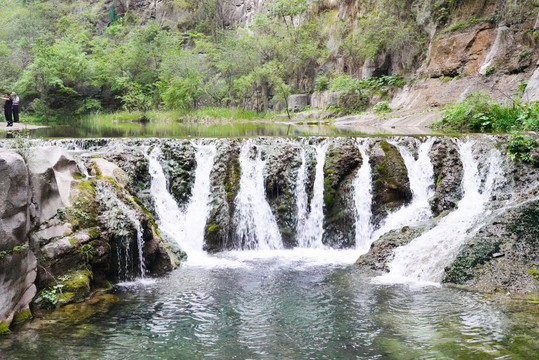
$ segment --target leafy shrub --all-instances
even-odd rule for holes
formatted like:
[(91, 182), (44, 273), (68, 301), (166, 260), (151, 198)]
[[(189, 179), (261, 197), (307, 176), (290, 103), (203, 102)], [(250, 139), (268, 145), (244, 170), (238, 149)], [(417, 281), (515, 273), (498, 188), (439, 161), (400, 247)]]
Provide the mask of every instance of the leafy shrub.
[(509, 140), (509, 144), (508, 149), (509, 157), (513, 160), (517, 159), (526, 162), (532, 162), (531, 152), (534, 148), (538, 146), (538, 141), (529, 136), (523, 135), (516, 135)]
[(341, 73), (335, 77), (332, 81), (330, 86), (330, 90), (335, 91), (349, 92), (353, 92), (360, 91), (362, 87), (360, 80), (351, 76), (347, 74)]
[(321, 75), (317, 77), (315, 81), (315, 90), (319, 92), (328, 90), (329, 86), (329, 80), (326, 75)]
[(487, 93), (481, 91), (470, 94), (463, 100), (446, 107), (441, 120), (432, 126), (436, 128), (448, 131), (493, 132), (500, 132), (524, 130), (535, 130), (539, 129), (539, 102), (533, 102), (526, 104), (522, 104), (516, 100), (510, 105), (497, 102)]
[(373, 109), (375, 112), (380, 114), (385, 113), (391, 112), (392, 110), (388, 102), (386, 101), (379, 101), (373, 108)]

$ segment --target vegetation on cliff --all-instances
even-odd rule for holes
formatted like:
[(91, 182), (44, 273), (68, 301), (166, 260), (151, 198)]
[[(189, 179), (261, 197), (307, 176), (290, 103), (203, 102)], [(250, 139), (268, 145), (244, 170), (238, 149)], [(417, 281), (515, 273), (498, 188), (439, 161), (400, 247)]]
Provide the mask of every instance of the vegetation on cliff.
[[(537, 2), (504, 0), (488, 18), (482, 17), (483, 7), (494, 6), (491, 0), (479, 8), (472, 1), (404, 0), (355, 1), (338, 4), (329, 1), (277, 0), (263, 2), (263, 11), (255, 12), (245, 26), (239, 26), (224, 15), (225, 4), (218, 0), (174, 0), (161, 2), (160, 11), (149, 1), (122, 7), (113, 7), (119, 1), (99, 0), (85, 2), (8, 0), (4, 5), (0, 42), (0, 89), (19, 91), (22, 96), (24, 111), (35, 114), (36, 120), (49, 121), (67, 116), (107, 111), (191, 110), (206, 106), (237, 107), (261, 111), (288, 108), (287, 97), (292, 92), (303, 93), (331, 89), (349, 93), (341, 107), (353, 111), (365, 109), (364, 87), (383, 98), (388, 88), (404, 84), (399, 77), (391, 77), (392, 73), (411, 76), (424, 60), (429, 39), (428, 29), (433, 27), (437, 33), (452, 32), (482, 23), (522, 24), (536, 13)], [(531, 46), (521, 53), (528, 63), (534, 57)], [(532, 29), (527, 36), (534, 40), (538, 33)], [(357, 79), (371, 77), (366, 83)]]

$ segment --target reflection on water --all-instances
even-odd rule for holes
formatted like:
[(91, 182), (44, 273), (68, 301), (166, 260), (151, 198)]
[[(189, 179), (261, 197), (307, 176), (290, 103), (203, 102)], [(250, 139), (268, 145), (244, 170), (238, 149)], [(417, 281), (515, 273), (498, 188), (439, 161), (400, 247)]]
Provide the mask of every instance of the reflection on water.
[(361, 132), (351, 129), (340, 129), (327, 125), (293, 125), (258, 122), (246, 122), (208, 125), (204, 124), (171, 122), (165, 123), (151, 123), (145, 124), (133, 122), (110, 123), (100, 122), (98, 123), (84, 123), (74, 126), (61, 126), (57, 125), (46, 128), (37, 129), (30, 131), (30, 136), (34, 138), (109, 138), (132, 137), (175, 137), (179, 138), (188, 137), (244, 137), (267, 136), (338, 136), (361, 135)]
[(51, 359), (55, 358), (100, 359), (363, 359), (398, 359), (439, 358), (456, 359), (527, 358), (538, 353), (537, 326), (538, 313), (531, 314), (531, 325), (516, 320), (504, 306), (490, 301), (479, 295), (449, 288), (432, 288), (412, 289), (402, 286), (374, 285), (352, 266), (294, 261), (292, 254), (282, 257), (263, 256), (256, 258), (232, 253), (224, 256), (245, 263), (240, 267), (211, 267), (187, 266), (154, 283), (117, 289), (121, 300), (109, 313), (97, 315), (90, 320), (70, 326), (49, 326), (37, 331), (23, 330), (0, 341), (0, 354), (10, 359)]

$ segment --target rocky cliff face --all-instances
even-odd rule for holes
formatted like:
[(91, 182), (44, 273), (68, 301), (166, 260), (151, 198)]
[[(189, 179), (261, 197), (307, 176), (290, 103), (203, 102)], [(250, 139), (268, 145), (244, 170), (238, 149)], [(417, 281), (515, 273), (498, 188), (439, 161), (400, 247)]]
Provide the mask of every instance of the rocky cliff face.
[[(19, 149), (25, 158), (13, 151), (0, 150), (0, 200), (0, 332), (8, 332), (10, 323), (24, 321), (31, 316), (30, 308), (52, 308), (85, 299), (96, 289), (110, 287), (110, 282), (129, 279), (141, 275), (140, 268), (145, 273), (159, 275), (169, 271), (178, 265), (178, 260), (168, 250), (162, 241), (152, 217), (130, 194), (127, 188), (131, 177), (114, 164), (99, 158), (88, 158), (84, 167), (90, 169), (91, 176), (82, 171), (81, 165), (65, 150), (57, 147)], [(141, 251), (144, 267), (140, 263), (141, 256), (136, 251)]]

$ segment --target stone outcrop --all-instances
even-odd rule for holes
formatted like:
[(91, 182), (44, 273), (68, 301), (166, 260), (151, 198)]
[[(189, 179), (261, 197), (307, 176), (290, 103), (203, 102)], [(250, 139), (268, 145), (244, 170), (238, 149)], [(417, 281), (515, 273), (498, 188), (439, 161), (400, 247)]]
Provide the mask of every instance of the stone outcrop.
[[(0, 151), (0, 278), (0, 332), (9, 331), (10, 322), (19, 322), (31, 317), (30, 306), (51, 308), (86, 299), (96, 288), (110, 288), (110, 281), (124, 280), (140, 274), (138, 245), (142, 244), (142, 256), (147, 274), (164, 275), (180, 263), (162, 241), (152, 216), (127, 190), (132, 182), (131, 177), (116, 165), (102, 158), (87, 158), (90, 177), (83, 175), (76, 160), (63, 149), (56, 147), (20, 149), (28, 161), (12, 151)], [(123, 254), (121, 260), (117, 254)]]
[(448, 139), (437, 139), (433, 145), (430, 155), (434, 170), (435, 186), (435, 195), (429, 200), (434, 217), (440, 215), (442, 212), (451, 210), (455, 208), (462, 195), (461, 183), (463, 174), (463, 165), (459, 156), (457, 147), (455, 143)]
[(211, 209), (205, 231), (206, 250), (211, 252), (234, 247), (234, 230), (232, 226), (235, 207), (234, 200), (238, 192), (241, 173), (239, 162), (239, 158), (240, 148), (238, 143), (234, 141), (226, 141), (221, 145), (216, 156), (214, 167), (211, 173), (211, 194), (210, 205)]
[(412, 198), (412, 194), (406, 166), (400, 153), (396, 147), (384, 140), (382, 140), (374, 145), (371, 150), (370, 161), (373, 174), (373, 201), (372, 210), (373, 218), (372, 222), (376, 227), (388, 212), (395, 210), (408, 203)]
[(539, 244), (539, 201), (526, 202), (509, 209), (505, 209), (489, 219), (486, 223), (460, 251), (456, 259), (450, 267), (446, 269), (444, 282), (465, 285), (471, 289), (492, 293), (498, 291), (522, 294), (539, 294), (539, 255), (537, 251)]
[(433, 221), (425, 222), (424, 224), (412, 227), (406, 226), (401, 229), (391, 231), (383, 235), (372, 244), (368, 253), (363, 255), (357, 260), (356, 264), (365, 269), (384, 272), (389, 270), (387, 265), (390, 263), (393, 258), (394, 251), (397, 247), (404, 246), (425, 232), (431, 229), (435, 224), (434, 220)]
[(269, 155), (266, 163), (265, 180), (266, 197), (274, 214), (282, 236), (283, 244), (287, 247), (293, 247), (297, 245), (296, 238), (296, 232), (297, 220), (296, 216), (297, 208), (297, 200), (295, 196), (296, 183), (298, 174), (298, 170), (301, 164), (300, 155), (300, 149), (292, 144), (282, 144), (273, 149)]
[(353, 196), (353, 181), (358, 171), (362, 164), (362, 158), (358, 148), (352, 141), (346, 141), (343, 143), (331, 145), (327, 152), (324, 170), (324, 236), (323, 240), (324, 244), (334, 247), (349, 247), (355, 245), (355, 206)]
[(9, 325), (15, 317), (21, 318), (18, 314), (28, 314), (29, 305), (36, 292), (34, 281), (36, 274), (36, 258), (31, 250), (28, 235), (30, 228), (30, 202), (31, 190), (26, 166), (22, 157), (16, 153), (4, 151), (0, 151), (0, 281), (0, 334), (9, 331)]
[(535, 70), (531, 78), (528, 80), (526, 89), (522, 97), (524, 101), (539, 101), (539, 65)]
[(163, 161), (162, 166), (168, 181), (169, 192), (172, 194), (180, 206), (185, 205), (191, 196), (192, 185), (194, 184), (194, 170), (196, 166), (195, 152), (193, 147), (189, 141), (182, 142), (164, 143), (161, 148)]
[(309, 105), (309, 95), (305, 94), (296, 94), (294, 95), (290, 95), (288, 99), (288, 106), (291, 110), (295, 112), (299, 112), (301, 111)]

